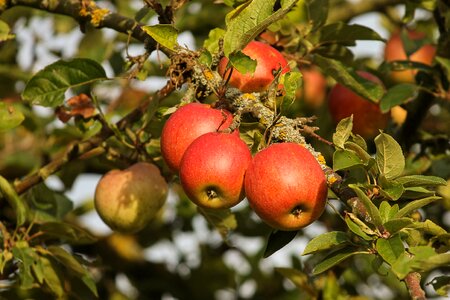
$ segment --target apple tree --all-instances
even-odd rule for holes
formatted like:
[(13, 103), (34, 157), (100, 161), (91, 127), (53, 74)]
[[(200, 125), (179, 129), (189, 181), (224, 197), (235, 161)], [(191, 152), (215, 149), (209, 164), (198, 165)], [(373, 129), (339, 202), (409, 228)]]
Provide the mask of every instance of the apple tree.
[[(449, 296), (450, 279), (450, 2), (445, 0), (131, 0), (0, 0), (0, 299), (429, 299)], [(75, 204), (74, 186), (89, 174), (100, 180), (84, 202)], [(88, 225), (86, 219), (93, 215), (100, 217), (95, 225)], [(106, 224), (111, 229), (102, 233), (95, 227)], [(367, 25), (375, 18), (379, 25)]]

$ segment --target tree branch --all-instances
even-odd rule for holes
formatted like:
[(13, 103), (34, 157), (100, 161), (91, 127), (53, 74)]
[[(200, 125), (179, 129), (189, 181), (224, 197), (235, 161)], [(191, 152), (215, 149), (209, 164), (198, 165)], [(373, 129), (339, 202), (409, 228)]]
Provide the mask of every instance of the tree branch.
[(420, 274), (416, 272), (412, 272), (407, 275), (404, 280), (410, 294), (412, 300), (426, 300), (426, 296), (424, 291), (421, 287), (420, 283), (421, 279), (421, 275)]

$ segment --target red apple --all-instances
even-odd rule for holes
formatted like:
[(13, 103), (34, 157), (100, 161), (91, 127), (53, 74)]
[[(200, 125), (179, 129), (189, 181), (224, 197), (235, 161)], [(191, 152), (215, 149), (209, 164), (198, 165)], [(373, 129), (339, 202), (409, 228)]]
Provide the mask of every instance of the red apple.
[(96, 210), (103, 221), (112, 229), (117, 231), (131, 233), (136, 232), (144, 228), (157, 213), (165, 202), (168, 190), (167, 184), (165, 180), (161, 175), (159, 169), (155, 165), (148, 163), (142, 162), (135, 164), (124, 170), (112, 170), (105, 174), (100, 180), (96, 188), (94, 202)]
[(271, 145), (255, 155), (247, 170), (245, 177), (245, 192), (250, 205), (258, 216), (269, 225), (277, 229), (287, 231), (298, 230), (310, 224), (319, 218), (324, 210), (327, 198), (327, 185), (325, 176), (319, 164), (314, 157), (306, 148), (294, 143), (280, 143)]
[(325, 78), (320, 71), (316, 68), (303, 68), (300, 70), (303, 76), (303, 85), (300, 91), (298, 96), (311, 108), (316, 108), (321, 107), (326, 97), (326, 85), (327, 83)]
[[(388, 62), (400, 60), (409, 60), (415, 62), (419, 62), (427, 65), (431, 65), (433, 61), (436, 51), (436, 49), (433, 45), (427, 44), (423, 46), (413, 53), (408, 57), (405, 51), (401, 37), (400, 33), (398, 32), (393, 34), (389, 40), (387, 41), (384, 53), (385, 60)], [(414, 83), (417, 70), (409, 69), (402, 71), (392, 71), (390, 75), (393, 81), (399, 83)], [(425, 34), (417, 31), (410, 30), (406, 33), (411, 40), (420, 40), (425, 38)]]
[(162, 130), (160, 143), (162, 156), (169, 167), (174, 171), (179, 171), (182, 157), (189, 145), (198, 137), (206, 133), (227, 129), (231, 124), (233, 120), (231, 113), (225, 110), (213, 109), (208, 104), (191, 103), (181, 107), (174, 113), (170, 117), (165, 124)]
[[(253, 74), (248, 73), (244, 74), (241, 73), (234, 68), (228, 83), (232, 86), (240, 90), (245, 93), (257, 92), (261, 92), (267, 89), (274, 79), (274, 73), (281, 68), (281, 73), (287, 73), (290, 69), (286, 60), (280, 52), (271, 46), (262, 42), (256, 41), (252, 41), (241, 51), (257, 62), (256, 68)], [(218, 72), (224, 79), (228, 79), (231, 68), (225, 73), (228, 60), (225, 56), (219, 63)]]
[(182, 186), (187, 195), (196, 205), (206, 208), (229, 208), (239, 203), (244, 197), (243, 181), (246, 169), (251, 160), (251, 154), (246, 144), (236, 134), (218, 133), (207, 133), (198, 138), (189, 146), (184, 155), (182, 160), (179, 174)]
[[(341, 120), (353, 114), (353, 131), (363, 137), (368, 139), (372, 138), (379, 133), (379, 129), (383, 129), (387, 126), (389, 119), (389, 113), (382, 114), (378, 104), (369, 101), (358, 95), (348, 88), (340, 84), (336, 84), (329, 93), (329, 110), (333, 119), (336, 124)], [(382, 85), (382, 82), (375, 76), (369, 73), (362, 71), (358, 71), (357, 73), (364, 78)]]

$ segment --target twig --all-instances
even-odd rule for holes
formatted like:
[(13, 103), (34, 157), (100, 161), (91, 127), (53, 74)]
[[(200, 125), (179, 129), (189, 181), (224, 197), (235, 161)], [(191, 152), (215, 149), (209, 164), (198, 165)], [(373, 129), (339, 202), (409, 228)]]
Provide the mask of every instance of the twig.
[(421, 275), (419, 273), (415, 272), (411, 272), (405, 277), (404, 281), (407, 287), (412, 300), (426, 300), (426, 296), (425, 293), (420, 284), (421, 279)]

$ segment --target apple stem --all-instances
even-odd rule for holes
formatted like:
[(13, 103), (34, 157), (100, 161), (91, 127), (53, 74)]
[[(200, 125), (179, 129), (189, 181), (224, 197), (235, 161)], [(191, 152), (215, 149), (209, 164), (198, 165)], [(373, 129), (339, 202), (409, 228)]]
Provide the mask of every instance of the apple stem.
[(206, 192), (207, 195), (209, 200), (211, 200), (217, 198), (218, 196), (217, 192), (213, 189), (208, 189)]
[(303, 211), (300, 206), (296, 206), (291, 212), (291, 214), (292, 214), (297, 217), (301, 216), (300, 215)]

